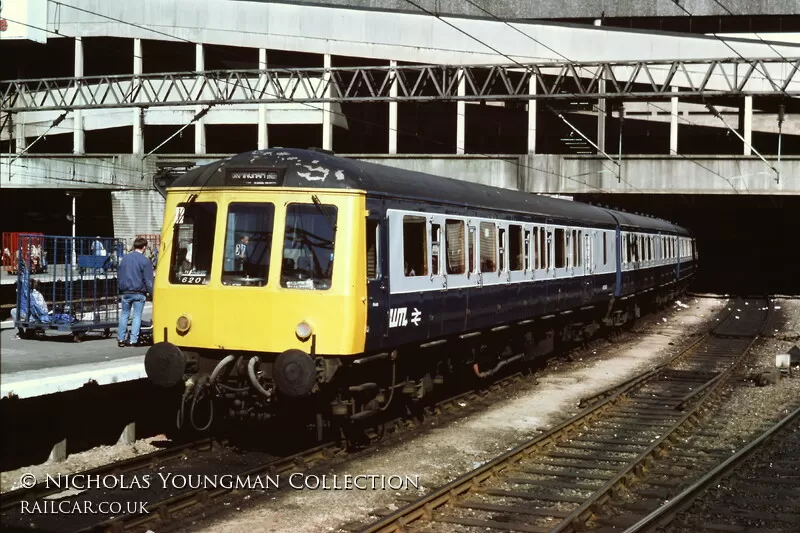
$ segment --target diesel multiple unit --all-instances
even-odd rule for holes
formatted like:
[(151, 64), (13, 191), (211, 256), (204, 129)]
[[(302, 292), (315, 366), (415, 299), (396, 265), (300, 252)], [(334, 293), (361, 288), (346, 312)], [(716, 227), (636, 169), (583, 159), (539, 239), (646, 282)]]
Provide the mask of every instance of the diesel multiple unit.
[[(456, 380), (485, 378), (510, 362), (538, 357), (555, 349), (562, 342), (586, 339), (601, 328), (617, 326), (639, 315), (643, 307), (667, 301), (684, 288), (697, 266), (695, 243), (688, 231), (667, 221), (539, 195), (522, 193), (337, 157), (316, 150), (272, 149), (243, 153), (187, 172), (168, 187), (163, 238), (154, 294), (154, 345), (145, 357), (149, 379), (164, 386), (185, 386), (179, 424), (186, 415), (199, 430), (210, 426), (209, 414), (222, 412), (226, 418), (263, 419), (278, 414), (312, 413), (316, 418), (355, 421), (409, 401), (417, 401), (439, 385)], [(214, 404), (199, 421), (194, 408), (207, 400)]]

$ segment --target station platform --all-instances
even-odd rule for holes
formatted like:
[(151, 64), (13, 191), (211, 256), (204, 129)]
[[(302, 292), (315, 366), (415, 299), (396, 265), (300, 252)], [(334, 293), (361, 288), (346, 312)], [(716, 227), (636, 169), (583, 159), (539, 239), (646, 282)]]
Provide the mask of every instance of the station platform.
[[(46, 272), (30, 274), (30, 278), (39, 280), (42, 283), (50, 283), (56, 281), (63, 281), (68, 279), (68, 272), (65, 264), (50, 264)], [(96, 279), (105, 279), (105, 274), (101, 273), (96, 275), (89, 273), (80, 274), (80, 269), (76, 268), (72, 270), (72, 279), (80, 278), (86, 281)], [(12, 285), (17, 283), (17, 273), (11, 274), (3, 268), (0, 272), (0, 285)]]
[[(116, 328), (111, 338), (103, 338), (101, 332), (88, 332), (83, 342), (75, 343), (71, 334), (49, 331), (44, 338), (30, 339), (19, 339), (12, 321), (4, 321), (0, 333), (0, 398), (12, 394), (22, 398), (28, 398), (77, 389), (92, 381), (102, 385), (145, 378), (144, 359), (147, 347), (117, 347)], [(143, 320), (152, 320), (152, 303), (147, 301), (143, 314)]]

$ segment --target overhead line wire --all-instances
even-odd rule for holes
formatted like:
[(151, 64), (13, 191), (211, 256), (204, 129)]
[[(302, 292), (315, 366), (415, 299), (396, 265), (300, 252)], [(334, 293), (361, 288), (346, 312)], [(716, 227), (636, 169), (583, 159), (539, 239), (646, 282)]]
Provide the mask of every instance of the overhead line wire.
[[(765, 44), (776, 53), (784, 60), (788, 62), (789, 60), (778, 51), (773, 45), (762, 38), (757, 32), (752, 32), (761, 42)], [(729, 9), (719, 0), (712, 0), (717, 4), (723, 9), (731, 16), (737, 16)]]
[[(734, 130), (731, 128), (712, 104), (706, 103), (708, 110), (725, 125), (725, 127), (734, 132), (742, 141), (746, 145), (755, 152), (758, 157), (779, 177), (780, 173), (774, 166), (767, 162), (763, 156), (749, 143)], [(781, 87), (778, 87), (766, 73), (766, 68), (760, 70), (753, 64), (754, 69), (761, 74), (772, 84), (774, 88), (778, 88), (787, 98), (795, 98), (788, 94), (786, 90)], [(711, 34), (742, 59), (748, 60), (730, 44), (716, 33)], [(789, 61), (770, 44), (765, 41), (756, 33), (754, 33), (760, 40), (786, 61)], [(731, 16), (735, 16), (735, 14), (718, 0), (713, 0)], [(683, 10), (690, 17), (694, 16), (676, 0), (672, 1)], [(701, 99), (705, 102), (705, 98)]]
[[(594, 186), (583, 181), (548, 170), (530, 166), (517, 161), (512, 162), (496, 155), (484, 154), (479, 153), (475, 155), (482, 155), (489, 158), (513, 164), (516, 166), (546, 173), (578, 183), (601, 192), (608, 192), (600, 187)], [(116, 21), (117, 22), (162, 35), (192, 44), (202, 44), (187, 39), (174, 36), (158, 30), (154, 30), (150, 28), (91, 11), (66, 4), (55, 2), (66, 7), (71, 7), (79, 11)], [(350, 120), (354, 120), (369, 124), (378, 125), (361, 119), (350, 117), (343, 113), (330, 110), (330, 113), (342, 116)], [(432, 139), (427, 139), (417, 133), (413, 133), (416, 137), (435, 142), (449, 147), (445, 142)], [(325, 112), (324, 108), (318, 107), (305, 102), (296, 102), (311, 108)], [(77, 38), (45, 29), (45, 31), (74, 39)], [(410, 134), (395, 128), (388, 128), (391, 130), (406, 135)], [(233, 83), (226, 80), (220, 80), (225, 84), (230, 85)], [(278, 97), (277, 95), (266, 93), (270, 96)], [(455, 145), (456, 149), (464, 149)], [(206, 185), (202, 185), (200, 189), (201, 189)], [(186, 128), (184, 125), (181, 130)], [(36, 28), (41, 30), (43, 28)]]
[[(156, 33), (177, 40), (186, 42), (192, 44), (200, 44), (185, 38), (179, 37), (157, 30), (148, 27), (118, 19), (103, 14), (80, 8), (59, 2), (55, 2), (56, 3), (68, 7), (74, 8), (75, 10), (94, 15), (128, 25)], [(518, 62), (506, 55), (501, 53), (487, 44), (472, 36), (467, 32), (446, 21), (415, 4), (413, 2), (409, 2), (429, 14), (435, 16), (455, 29), (469, 37), (477, 40), (497, 53), (504, 56), (521, 66)], [(515, 162), (514, 164), (532, 169), (542, 171), (567, 179), (569, 179), (590, 187), (603, 191), (603, 189), (593, 186), (579, 180), (550, 171), (545, 170)], [(489, 11), (483, 10), (487, 13), (521, 33), (527, 37), (564, 58), (567, 59), (564, 55), (558, 52), (530, 36), (526, 33), (519, 30), (513, 26), (493, 15)], [(351, 120), (363, 123), (384, 126), (381, 124), (377, 124), (354, 117), (348, 117), (344, 113), (340, 113), (330, 110), (331, 113), (343, 116), (349, 120)], [(416, 133), (413, 134), (418, 138), (435, 142), (445, 145), (446, 143), (433, 139), (427, 138)], [(75, 37), (72, 37), (59, 32), (54, 32), (50, 30), (44, 29), (45, 31), (69, 38), (76, 39)], [(302, 102), (305, 105), (312, 108), (324, 111), (324, 110), (315, 106)], [(405, 135), (409, 134), (394, 128), (389, 128), (389, 129)], [(725, 179), (722, 175), (700, 165), (700, 166)], [(683, 117), (679, 117), (683, 120), (693, 125), (697, 125)], [(484, 155), (488, 157), (496, 158), (497, 157), (487, 154), (477, 154), (480, 155)], [(655, 107), (664, 111), (663, 108), (651, 104)], [(572, 96), (579, 97), (576, 94), (570, 93)], [(225, 81), (223, 82), (227, 84), (231, 84), (231, 82)], [(43, 29), (32, 26), (30, 26), (41, 30)], [(501, 159), (502, 161), (509, 162), (505, 159)], [(698, 164), (696, 161), (686, 158)], [(483, 9), (476, 5), (479, 9)], [(682, 154), (677, 154), (680, 155), (685, 158)], [(456, 146), (457, 150), (460, 147)]]
[[(710, 169), (688, 157), (675, 151), (672, 152), (684, 158), (697, 164), (708, 171), (709, 171), (718, 176), (727, 182), (738, 195), (739, 192), (729, 179), (724, 177), (723, 175)], [(489, 11), (473, 3), (472, 0), (465, 0), (474, 6), (477, 7), (487, 14), (491, 16), (497, 20), (504, 23), (513, 29), (517, 29), (513, 26), (512, 26), (506, 21), (498, 17)], [(563, 54), (552, 49), (548, 47), (546, 47), (568, 61), (573, 61)], [(528, 35), (527, 33), (516, 30), (518, 31), (527, 37), (540, 44), (544, 46), (541, 42)], [(680, 114), (675, 115), (693, 125), (698, 126), (684, 117), (680, 117)], [(653, 104), (656, 108), (667, 111), (659, 107)], [(627, 183), (632, 186), (633, 185), (623, 179)], [(408, 2), (414, 4), (409, 0), (405, 0)], [(670, 111), (669, 112), (671, 115), (674, 114)], [(746, 59), (743, 56), (742, 59)], [(621, 173), (620, 176), (621, 179)]]
[[(75, 9), (75, 10), (109, 19), (116, 22), (126, 24), (141, 29), (152, 32), (178, 40), (181, 40), (191, 44), (201, 44), (184, 38), (175, 36), (168, 33), (125, 21), (109, 16), (81, 8), (80, 8), (54, 0), (49, 0), (56, 4)], [(497, 54), (506, 57), (517, 65), (524, 69), (525, 68), (522, 64), (491, 46), (461, 29), (413, 2), (412, 0), (405, 0), (430, 15), (433, 15), (446, 24), (470, 38), (475, 40), (490, 49)], [(603, 189), (596, 187), (594, 187), (584, 182), (579, 182), (585, 185), (602, 191)], [(547, 109), (557, 115), (552, 107), (546, 104)], [(537, 169), (533, 167), (527, 167), (533, 170), (547, 171), (543, 169)], [(321, 109), (306, 103), (303, 104), (316, 109)], [(229, 84), (232, 83), (222, 79), (223, 83)], [(563, 177), (567, 179), (571, 179), (570, 177), (559, 175), (559, 177)], [(403, 133), (396, 129), (390, 128), (388, 129)], [(455, 146), (457, 150), (464, 147)], [(548, 46), (542, 45), (552, 51)], [(636, 188), (636, 187), (629, 183), (630, 186)], [(488, 156), (488, 154), (481, 154)], [(573, 95), (578, 97), (578, 95)]]
[[(777, 89), (789, 98), (794, 98), (793, 96), (788, 94), (782, 87), (778, 87), (771, 77), (766, 74), (766, 69), (760, 70), (753, 63), (752, 65), (753, 69), (760, 74), (772, 85), (774, 89)], [(750, 61), (738, 51), (729, 43), (724, 39), (720, 37), (717, 33), (712, 33), (711, 35), (721, 42), (740, 58), (746, 61)], [(670, 0), (690, 17), (695, 16), (678, 2), (680, 0)], [(772, 47), (772, 46), (765, 42), (774, 51), (783, 59), (789, 61)], [(733, 15), (733, 13), (728, 10), (729, 14)], [(727, 10), (728, 9), (723, 6), (722, 7)]]
[[(482, 44), (497, 52), (497, 50), (490, 46), (484, 43), (467, 32), (442, 19), (442, 17), (427, 10), (418, 5), (411, 0), (404, 0), (428, 14), (435, 17), (445, 23), (477, 41)], [(475, 7), (477, 7), (497, 20), (504, 23), (513, 29), (516, 29), (505, 21), (484, 8), (475, 5), (471, 0), (466, 0)], [(720, 174), (712, 171), (715, 174), (722, 178), (738, 193), (739, 192), (734, 185)], [(638, 191), (643, 192), (641, 189), (639, 189), (626, 180), (622, 178), (620, 170), (618, 173), (618, 177), (624, 181), (629, 185)], [(568, 61), (573, 61), (561, 53), (556, 51), (549, 47), (546, 47)], [(563, 119), (551, 106), (547, 105), (548, 110), (563, 120)], [(526, 33), (519, 31), (524, 35), (534, 41), (544, 46), (541, 42), (535, 39)], [(520, 64), (508, 55), (498, 52), (501, 55), (507, 58), (520, 66)], [(577, 98), (581, 98), (579, 96), (573, 93), (568, 93)], [(707, 170), (710, 170), (706, 167), (699, 165)]]

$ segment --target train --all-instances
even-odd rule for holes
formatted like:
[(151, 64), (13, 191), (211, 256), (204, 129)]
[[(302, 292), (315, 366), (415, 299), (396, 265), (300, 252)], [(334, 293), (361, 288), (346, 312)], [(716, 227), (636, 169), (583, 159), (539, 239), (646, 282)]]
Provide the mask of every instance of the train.
[(215, 421), (261, 421), (276, 417), (307, 417), (318, 426), (355, 424), (420, 401), (447, 383), (486, 380), (508, 365), (538, 360), (567, 343), (580, 342), (633, 320), (650, 307), (664, 304), (683, 292), (700, 264), (692, 232), (665, 220), (554, 197), (508, 190), (340, 157), (326, 151), (274, 148), (245, 152), (186, 172), (168, 185), (160, 257), (170, 265), (157, 269), (153, 300), (154, 345), (146, 352), (145, 369), (152, 384), (183, 389), (176, 423), (205, 432)]

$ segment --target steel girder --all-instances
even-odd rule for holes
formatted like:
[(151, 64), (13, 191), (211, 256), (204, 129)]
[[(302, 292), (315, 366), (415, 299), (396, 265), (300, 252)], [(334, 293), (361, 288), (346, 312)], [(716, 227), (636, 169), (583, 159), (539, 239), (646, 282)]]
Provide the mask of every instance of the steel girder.
[[(541, 63), (520, 65), (442, 65), (292, 69), (234, 70), (2, 81), (0, 85), (3, 112), (170, 106), (272, 103), (454, 101), (564, 99), (650, 99), (676, 96), (673, 87), (680, 91), (680, 96), (800, 96), (800, 58), (732, 59), (699, 60)], [(535, 89), (531, 91), (531, 80), (535, 80)]]

